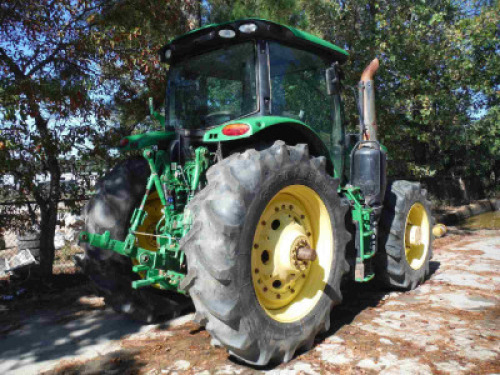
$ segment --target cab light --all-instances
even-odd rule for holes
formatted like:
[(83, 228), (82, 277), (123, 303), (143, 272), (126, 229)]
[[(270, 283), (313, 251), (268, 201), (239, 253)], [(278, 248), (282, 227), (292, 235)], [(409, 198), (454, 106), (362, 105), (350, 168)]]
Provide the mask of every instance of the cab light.
[(167, 49), (164, 54), (166, 59), (168, 60), (170, 59), (172, 55), (172, 51), (171, 49)]
[(124, 138), (122, 139), (121, 139), (119, 143), (120, 147), (124, 147), (128, 145), (129, 141), (129, 139), (128, 138)]
[(254, 33), (257, 29), (257, 25), (253, 23), (246, 23), (248, 24), (243, 24), (239, 26), (239, 31), (246, 34)]
[(228, 29), (221, 29), (223, 30), (219, 30), (218, 35), (223, 38), (231, 38), (235, 37), (236, 34), (234, 30)]
[(248, 125), (244, 124), (236, 123), (238, 124), (231, 124), (227, 125), (222, 129), (222, 133), (227, 136), (238, 136), (242, 135), (246, 133), (251, 129)]

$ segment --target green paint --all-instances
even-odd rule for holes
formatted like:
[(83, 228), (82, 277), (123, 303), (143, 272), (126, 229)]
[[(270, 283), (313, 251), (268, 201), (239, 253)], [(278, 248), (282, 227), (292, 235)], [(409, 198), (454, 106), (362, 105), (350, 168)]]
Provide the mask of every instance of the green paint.
[[(287, 117), (277, 116), (253, 116), (251, 117), (232, 120), (206, 132), (203, 138), (203, 141), (209, 143), (220, 142), (248, 138), (261, 131), (274, 125), (283, 124), (296, 124), (304, 126), (315, 133), (319, 140), (320, 139), (316, 132), (311, 127), (299, 120)], [(239, 136), (227, 136), (222, 133), (224, 127), (231, 124), (247, 124), (250, 128), (248, 132)]]
[[(168, 154), (162, 150), (156, 151), (147, 148), (143, 152), (143, 156), (148, 162), (151, 172), (146, 184), (146, 190), (139, 207), (135, 209), (130, 221), (131, 226), (124, 241), (119, 241), (111, 238), (108, 230), (103, 234), (81, 232), (79, 241), (135, 259), (139, 264), (133, 267), (133, 272), (139, 273), (143, 279), (132, 282), (134, 289), (157, 284), (160, 288), (184, 293), (178, 286), (186, 274), (185, 254), (180, 248), (179, 242), (187, 233), (191, 226), (191, 218), (189, 213), (185, 211), (186, 205), (198, 191), (201, 183), (205, 183), (205, 173), (211, 164), (210, 154), (205, 147), (200, 147), (195, 150), (195, 159), (187, 161), (181, 166), (168, 160)], [(156, 235), (157, 251), (151, 251), (137, 246), (137, 229), (143, 224), (147, 214), (145, 207), (148, 198), (155, 190), (159, 197), (162, 208), (163, 216), (157, 224), (155, 232), (149, 234)]]
[[(357, 266), (362, 265), (364, 270), (365, 262), (370, 260), (376, 253), (370, 249), (371, 236), (376, 233), (375, 232), (370, 223), (370, 214), (372, 213), (372, 209), (368, 207), (364, 204), (364, 199), (359, 187), (348, 186), (341, 190), (349, 200), (352, 206), (351, 215), (352, 213), (352, 219), (357, 222), (358, 245), (356, 261)], [(374, 278), (374, 273), (372, 272), (367, 275), (365, 274), (361, 277), (356, 275), (355, 280), (358, 282), (367, 282)]]
[(284, 25), (280, 25), (287, 28), (292, 31), (295, 36), (302, 39), (307, 41), (335, 51), (344, 54), (345, 56), (349, 56), (349, 54), (343, 49), (314, 35), (301, 30), (290, 27)]
[(280, 27), (285, 28), (291, 31), (295, 37), (308, 42), (331, 50), (342, 54), (346, 56), (349, 56), (348, 52), (341, 48), (314, 35), (307, 32), (271, 21), (265, 19), (255, 18), (251, 18), (249, 19), (242, 19), (216, 24), (209, 24), (172, 39), (167, 45), (180, 40), (185, 37), (201, 31), (210, 29), (221, 28), (232, 25), (236, 23), (245, 22), (259, 21), (267, 23), (276, 25)]
[(120, 151), (126, 151), (143, 149), (148, 147), (172, 140), (176, 138), (176, 133), (173, 131), (154, 131), (141, 134), (127, 136), (123, 138), (128, 140), (128, 144), (123, 147), (119, 147)]

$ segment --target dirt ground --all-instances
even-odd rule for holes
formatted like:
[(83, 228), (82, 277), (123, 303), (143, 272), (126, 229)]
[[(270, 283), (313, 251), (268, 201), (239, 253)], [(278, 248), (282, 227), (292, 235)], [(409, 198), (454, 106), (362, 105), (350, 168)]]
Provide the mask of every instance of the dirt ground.
[[(312, 350), (298, 355), (289, 363), (263, 369), (257, 369), (245, 366), (230, 357), (224, 349), (211, 346), (209, 334), (195, 323), (182, 321), (171, 324), (143, 326), (132, 323), (104, 308), (101, 298), (94, 296), (82, 279), (62, 294), (57, 293), (57, 285), (52, 285), (52, 290), (25, 295), (7, 303), (0, 300), (0, 373), (41, 373), (49, 375), (74, 374), (252, 374), (256, 373), (279, 374), (452, 374), (500, 374), (500, 230), (452, 230), (447, 236), (435, 241), (431, 278), (414, 291), (403, 293), (382, 291), (369, 284), (351, 284), (344, 291), (344, 303), (332, 310), (332, 326), (329, 332), (317, 338)], [(34, 345), (44, 331), (44, 323), (51, 338), (45, 338), (42, 344)], [(41, 326), (34, 323), (34, 311), (38, 317), (46, 317)]]

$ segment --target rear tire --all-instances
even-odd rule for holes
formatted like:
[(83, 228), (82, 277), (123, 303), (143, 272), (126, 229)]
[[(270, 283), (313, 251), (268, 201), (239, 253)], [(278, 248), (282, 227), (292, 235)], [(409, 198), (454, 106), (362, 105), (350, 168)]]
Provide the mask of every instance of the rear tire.
[[(380, 222), (380, 248), (377, 257), (377, 277), (385, 286), (392, 289), (407, 290), (414, 289), (429, 276), (429, 262), (432, 256), (432, 243), (433, 239), (432, 228), (434, 221), (431, 215), (430, 203), (428, 199), (426, 190), (421, 187), (420, 183), (399, 180), (394, 182), (387, 187), (383, 209)], [(413, 226), (418, 226), (418, 244), (411, 243), (411, 238), (415, 236), (416, 231), (411, 232)], [(416, 223), (411, 223), (412, 219)]]
[[(331, 308), (341, 302), (340, 282), (343, 275), (349, 269), (344, 257), (345, 247), (350, 235), (345, 229), (344, 223), (348, 205), (341, 200), (337, 192), (339, 181), (330, 177), (325, 171), (325, 158), (309, 158), (307, 145), (287, 146), (280, 140), (272, 146), (259, 152), (254, 149), (234, 154), (210, 168), (207, 173), (208, 185), (188, 205), (193, 217), (193, 227), (181, 243), (187, 257), (189, 273), (181, 285), (191, 296), (196, 308), (195, 320), (204, 325), (213, 338), (213, 343), (225, 346), (232, 355), (250, 364), (262, 366), (272, 362), (288, 362), (299, 348), (310, 349), (318, 333), (329, 329)], [(318, 260), (308, 264), (311, 270), (330, 270), (322, 275), (322, 283), (313, 285), (309, 280), (318, 280), (313, 272), (307, 273), (302, 289), (296, 297), (290, 295), (296, 291), (283, 289), (285, 294), (276, 301), (289, 295), (293, 299), (277, 311), (292, 311), (288, 314), (272, 315), (274, 311), (265, 300), (255, 278), (255, 254), (258, 250), (257, 260), (261, 258), (262, 247), (269, 246), (263, 241), (260, 249), (255, 241), (260, 225), (272, 227), (271, 220), (264, 224), (262, 218), (269, 208), (286, 211), (291, 206), (274, 206), (275, 199), (280, 193), (298, 200), (301, 195), (310, 193), (310, 197), (318, 197), (314, 204), (323, 207), (320, 216), (324, 219), (321, 230), (323, 236), (331, 236), (332, 242), (321, 242), (319, 233), (312, 228), (311, 246), (317, 247)], [(315, 301), (298, 314), (290, 306), (300, 310), (298, 303), (308, 299)], [(301, 224), (301, 214), (288, 220), (283, 228)], [(269, 232), (278, 228), (279, 222)], [(325, 244), (334, 244), (329, 249)], [(306, 209), (306, 217), (311, 212)]]
[[(84, 270), (94, 287), (104, 296), (106, 304), (110, 305), (115, 311), (127, 314), (135, 319), (149, 323), (175, 317), (191, 306), (190, 300), (180, 294), (148, 287), (135, 290), (131, 287), (132, 281), (138, 279), (138, 275), (132, 272), (132, 262), (130, 258), (111, 251), (102, 249), (85, 244), (85, 257), (82, 262)], [(96, 193), (85, 207), (85, 232), (102, 234), (107, 230), (111, 233), (111, 238), (123, 241), (128, 231), (130, 219), (134, 209), (138, 206), (145, 192), (146, 181), (150, 173), (149, 167), (146, 160), (142, 158), (135, 158), (126, 160), (118, 165), (97, 184)]]

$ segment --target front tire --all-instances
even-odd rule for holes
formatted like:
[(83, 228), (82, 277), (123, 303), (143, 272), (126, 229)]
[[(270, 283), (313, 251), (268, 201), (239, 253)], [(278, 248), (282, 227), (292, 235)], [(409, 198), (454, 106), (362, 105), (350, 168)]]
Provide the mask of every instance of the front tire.
[[(252, 149), (230, 156), (207, 171), (208, 185), (188, 204), (193, 218), (193, 227), (181, 243), (187, 257), (189, 272), (182, 285), (192, 298), (196, 308), (196, 321), (205, 326), (216, 344), (224, 345), (232, 355), (250, 364), (265, 365), (271, 361), (288, 362), (299, 348), (310, 349), (316, 334), (329, 329), (331, 307), (341, 302), (340, 281), (348, 266), (344, 257), (346, 241), (350, 238), (344, 224), (348, 206), (337, 194), (338, 180), (326, 175), (324, 158), (310, 158), (306, 145), (288, 146), (280, 141), (263, 151)], [(290, 257), (299, 241), (304, 241), (316, 249), (317, 260), (296, 265)]]
[(384, 285), (392, 289), (407, 290), (414, 289), (429, 276), (429, 262), (432, 256), (432, 247), (433, 235), (432, 231), (433, 219), (431, 215), (430, 203), (427, 198), (427, 191), (418, 183), (401, 180), (394, 182), (387, 187), (380, 225), (380, 248), (377, 258), (377, 275)]

